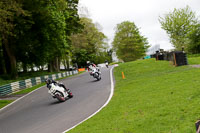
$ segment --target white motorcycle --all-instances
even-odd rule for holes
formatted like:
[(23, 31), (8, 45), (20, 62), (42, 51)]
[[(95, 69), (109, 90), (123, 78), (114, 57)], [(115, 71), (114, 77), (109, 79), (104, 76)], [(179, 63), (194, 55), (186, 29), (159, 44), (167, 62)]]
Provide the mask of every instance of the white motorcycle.
[(108, 69), (108, 62), (105, 63), (105, 64)]
[(91, 69), (90, 67), (90, 75), (97, 79), (98, 81), (101, 80), (101, 74), (100, 69), (96, 67), (92, 67)]
[(67, 100), (68, 98), (72, 98), (73, 96), (74, 95), (69, 95), (67, 91), (62, 87), (57, 84), (51, 83), (48, 88), (49, 88), (48, 93), (52, 95), (51, 96), (54, 98), (57, 98), (59, 100), (57, 101), (63, 102)]

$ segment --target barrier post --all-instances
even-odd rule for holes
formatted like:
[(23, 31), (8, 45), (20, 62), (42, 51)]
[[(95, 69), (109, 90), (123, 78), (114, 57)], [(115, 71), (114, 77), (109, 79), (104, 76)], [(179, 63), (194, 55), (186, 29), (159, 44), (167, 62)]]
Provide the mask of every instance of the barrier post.
[(122, 79), (125, 79), (125, 76), (123, 71), (122, 74)]

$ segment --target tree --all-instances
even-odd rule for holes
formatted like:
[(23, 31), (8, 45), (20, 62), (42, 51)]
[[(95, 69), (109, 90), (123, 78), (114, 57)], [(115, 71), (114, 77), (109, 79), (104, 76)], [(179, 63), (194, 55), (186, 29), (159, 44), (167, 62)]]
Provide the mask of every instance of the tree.
[(14, 22), (17, 17), (21, 15), (23, 16), (27, 16), (27, 12), (22, 9), (22, 5), (19, 1), (15, 0), (4, 0), (0, 1), (0, 31), (2, 43), (2, 48), (4, 53), (4, 59), (6, 58), (5, 56), (7, 56), (9, 61), (6, 60), (7, 63), (5, 64), (9, 67), (5, 67), (7, 68), (7, 72), (10, 73), (11, 77), (13, 78), (17, 78), (18, 74), (17, 73), (17, 65), (16, 54), (15, 52), (16, 46), (13, 42), (13, 37), (17, 35), (15, 33), (14, 35), (14, 30), (15, 26), (16, 26)]
[[(18, 61), (23, 63), (24, 69), (26, 69), (27, 65), (32, 67), (34, 66), (39, 67), (48, 64), (49, 71), (59, 71), (61, 59), (65, 57), (64, 54), (66, 54), (66, 49), (70, 49), (68, 36), (73, 33), (77, 32), (81, 26), (79, 23), (79, 18), (77, 14), (77, 8), (78, 0), (73, 1), (65, 0), (49, 1), (43, 0), (37, 1), (39, 0), (24, 0), (23, 2), (24, 8), (30, 12), (31, 14), (29, 18), (25, 18), (28, 20), (33, 22), (29, 24), (25, 22), (25, 26), (19, 23), (15, 31), (21, 31), (17, 39), (15, 40), (19, 47), (17, 49), (18, 57)], [(29, 28), (23, 28), (27, 26)]]
[(200, 53), (200, 24), (197, 24), (193, 30), (189, 33), (190, 45), (188, 47), (188, 52), (193, 53), (191, 54), (195, 54)]
[[(53, 40), (50, 42), (58, 47), (54, 47), (55, 52), (52, 52), (51, 56), (49, 56), (50, 64), (49, 63), (50, 69), (53, 68), (53, 71), (58, 71), (60, 62), (62, 57), (67, 57), (63, 55), (70, 53), (69, 52), (65, 52), (70, 50), (70, 43), (69, 36), (78, 32), (79, 32), (82, 27), (82, 26), (79, 21), (80, 21), (78, 14), (78, 4), (79, 0), (72, 0), (74, 1), (68, 0), (61, 0), (57, 1), (51, 1), (53, 2), (55, 7), (54, 8), (55, 10), (51, 10), (57, 13), (49, 16), (54, 16), (52, 20), (53, 20), (56, 25), (52, 31)], [(50, 51), (52, 51), (52, 46), (51, 49)], [(57, 34), (54, 33), (58, 32), (57, 33)], [(57, 55), (57, 57), (54, 56)], [(54, 36), (57, 35), (59, 36)], [(50, 60), (53, 59), (52, 61)]]
[(86, 65), (86, 61), (89, 60), (95, 63), (99, 63), (97, 59), (97, 58), (100, 54), (99, 53), (104, 51), (106, 49), (103, 49), (107, 46), (106, 39), (107, 37), (101, 32), (98, 29), (91, 19), (87, 18), (81, 18), (81, 23), (84, 27), (80, 33), (76, 34), (74, 34), (70, 37), (72, 44), (73, 61), (77, 63), (78, 63), (79, 66), (84, 66)]
[(146, 39), (142, 34), (141, 36), (139, 30), (134, 23), (134, 22), (125, 21), (117, 25), (115, 33), (115, 36), (113, 42), (112, 42), (114, 50), (116, 51), (116, 55), (117, 55), (119, 59), (121, 59), (126, 62), (131, 61), (133, 61), (140, 58), (144, 56), (146, 51), (148, 47), (147, 37)]
[(47, 0), (0, 0), (0, 41), (1, 39), (0, 48), (0, 52), (1, 66), (4, 69), (0, 69), (0, 73), (5, 73), (5, 67), (7, 73), (11, 74), (13, 78), (17, 78), (17, 63), (23, 65), (24, 72), (29, 65), (32, 69), (35, 65), (36, 67), (43, 66), (49, 63), (49, 71), (59, 71), (59, 67), (61, 59), (66, 57), (67, 52), (65, 51), (70, 51), (70, 42), (68, 37), (73, 33), (77, 32), (83, 27), (79, 22), (78, 12), (77, 8), (79, 0)]
[(0, 74), (6, 74), (6, 70), (5, 61), (3, 53), (4, 52), (2, 47), (1, 38), (0, 39)]
[(51, 71), (59, 71), (58, 58), (62, 54), (61, 50), (67, 46), (65, 30), (66, 28), (65, 17), (63, 13), (65, 9), (62, 5), (67, 3), (63, 0), (59, 0), (55, 2), (51, 1), (41, 0), (42, 1), (34, 0), (22, 0), (23, 8), (30, 12), (30, 16), (26, 17), (21, 16), (17, 17), (14, 22), (16, 26), (15, 27), (14, 32), (17, 36), (14, 37), (14, 44), (16, 44), (16, 48), (17, 58), (18, 62), (22, 62), (25, 70), (28, 64), (32, 67), (37, 66), (42, 66), (48, 62), (51, 67)]
[(171, 42), (177, 50), (181, 50), (183, 46), (186, 50), (187, 51), (188, 49), (190, 40), (189, 40), (188, 36), (190, 31), (192, 31), (197, 23), (197, 20), (195, 16), (195, 13), (190, 10), (189, 6), (184, 7), (186, 8), (176, 9), (176, 8), (171, 12), (165, 15), (163, 16), (165, 17), (159, 17), (159, 21), (161, 24), (161, 28), (165, 30), (169, 36)]

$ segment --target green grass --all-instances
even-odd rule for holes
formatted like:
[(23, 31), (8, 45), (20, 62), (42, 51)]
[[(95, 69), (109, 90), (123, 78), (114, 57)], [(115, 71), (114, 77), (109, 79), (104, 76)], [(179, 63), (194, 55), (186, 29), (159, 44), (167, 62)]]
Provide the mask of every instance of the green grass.
[[(195, 123), (200, 117), (200, 69), (194, 68), (187, 66), (176, 67), (172, 66), (169, 62), (165, 61), (155, 61), (155, 59), (149, 59), (147, 60), (140, 60), (138, 61), (120, 64), (119, 67), (114, 68), (114, 73), (116, 82), (114, 95), (111, 100), (109, 104), (96, 115), (90, 119), (68, 132), (70, 133), (139, 133), (195, 133)], [(125, 76), (125, 80), (122, 80), (121, 72), (124, 72)]]
[(188, 64), (190, 65), (194, 65), (199, 64), (200, 66), (200, 56), (198, 57), (192, 57), (188, 58)]
[(108, 65), (120, 64), (122, 62), (113, 62)]
[(200, 57), (200, 54), (187, 54), (188, 59), (189, 58), (194, 57)]
[(1, 77), (3, 76), (0, 76), (0, 86), (11, 83), (17, 81), (19, 80), (6, 80)]
[(41, 83), (41, 84), (36, 85), (30, 88), (24, 89), (18, 92), (11, 94), (14, 95), (26, 94), (36, 89), (45, 85), (45, 83)]
[(0, 109), (9, 104), (14, 101), (12, 100), (0, 100)]

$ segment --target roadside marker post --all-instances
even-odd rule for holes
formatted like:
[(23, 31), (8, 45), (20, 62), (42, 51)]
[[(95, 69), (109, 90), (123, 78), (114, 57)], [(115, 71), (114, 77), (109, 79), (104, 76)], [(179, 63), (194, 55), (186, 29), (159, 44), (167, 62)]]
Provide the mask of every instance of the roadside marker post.
[(123, 71), (122, 74), (122, 79), (125, 79), (125, 76)]

